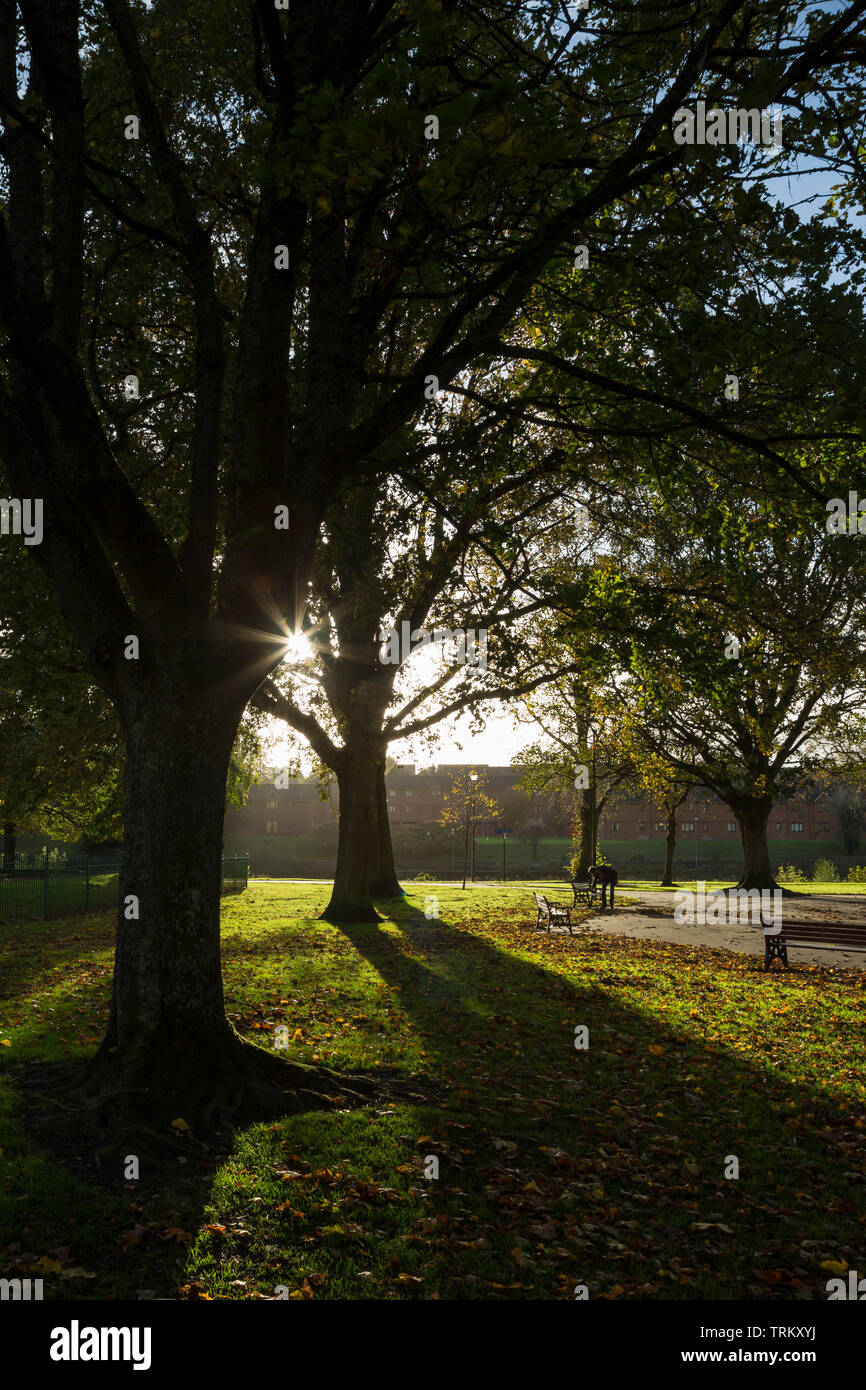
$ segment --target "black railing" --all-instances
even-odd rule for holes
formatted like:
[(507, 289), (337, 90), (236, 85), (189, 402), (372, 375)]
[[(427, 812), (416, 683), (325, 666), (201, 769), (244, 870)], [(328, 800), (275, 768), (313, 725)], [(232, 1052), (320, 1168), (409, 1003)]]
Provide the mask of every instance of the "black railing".
[[(0, 872), (0, 921), (44, 919), (110, 909), (117, 905), (122, 858), (64, 858), (53, 853), (45, 856), (16, 854), (14, 868), (4, 862)], [(248, 886), (249, 864), (247, 856), (235, 856), (221, 860), (221, 894), (243, 891)]]

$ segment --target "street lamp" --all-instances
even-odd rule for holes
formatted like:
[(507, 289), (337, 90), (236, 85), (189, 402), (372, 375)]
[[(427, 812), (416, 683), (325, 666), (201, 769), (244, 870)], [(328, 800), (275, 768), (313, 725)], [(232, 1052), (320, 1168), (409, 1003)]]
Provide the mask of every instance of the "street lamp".
[(465, 826), (464, 872), (462, 888), (465, 889), (470, 855), (470, 822), (472, 826), (471, 856), (471, 876), (474, 884), (475, 857), (474, 852), (474, 791), (478, 776), (476, 772), (470, 772), (469, 779), (471, 786), (471, 793), (466, 797), (465, 806), (466, 811)]
[(475, 853), (475, 844), (476, 828), (474, 816), (474, 800), (475, 784), (478, 779), (478, 774), (473, 772), (469, 775), (472, 786), (471, 819), (471, 880), (474, 885), (475, 879), (475, 866), (476, 862)]

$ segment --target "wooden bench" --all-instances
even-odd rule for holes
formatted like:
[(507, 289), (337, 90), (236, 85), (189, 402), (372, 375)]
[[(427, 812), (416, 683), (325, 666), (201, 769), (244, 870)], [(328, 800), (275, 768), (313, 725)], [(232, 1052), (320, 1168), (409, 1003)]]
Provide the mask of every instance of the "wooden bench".
[(842, 922), (826, 922), (803, 919), (787, 920), (781, 927), (765, 924), (762, 913), (762, 923), (764, 930), (764, 971), (768, 970), (773, 960), (780, 960), (786, 969), (788, 965), (787, 948), (807, 947), (832, 951), (866, 951), (866, 923)]
[(551, 926), (564, 924), (568, 926), (569, 934), (573, 934), (571, 919), (572, 908), (549, 902), (544, 896), (534, 893), (537, 910), (536, 930), (546, 921), (548, 933), (551, 929)]
[(574, 899), (573, 907), (586, 906), (593, 906), (596, 899), (596, 888), (587, 882), (579, 882), (571, 878), (569, 881), (573, 889)]

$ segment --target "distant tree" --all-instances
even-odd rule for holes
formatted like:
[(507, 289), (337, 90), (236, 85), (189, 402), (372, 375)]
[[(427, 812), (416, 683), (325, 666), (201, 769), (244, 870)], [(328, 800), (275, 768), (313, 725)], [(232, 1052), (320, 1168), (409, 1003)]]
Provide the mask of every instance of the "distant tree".
[[(467, 872), (470, 866), (470, 852), (473, 845), (475, 832), (480, 821), (500, 816), (501, 807), (497, 798), (490, 793), (488, 776), (485, 770), (468, 767), (457, 774), (444, 796), (439, 824), (454, 830), (464, 830), (464, 872), (462, 888), (466, 887)], [(474, 880), (474, 862), (471, 868)]]
[[(700, 539), (676, 529), (675, 518), (666, 505), (642, 518), (644, 553), (634, 564), (627, 562), (613, 622), (625, 633), (617, 649), (625, 671), (609, 687), (633, 721), (641, 725), (641, 742), (682, 779), (711, 788), (732, 809), (740, 827), (744, 859), (741, 888), (774, 888), (767, 842), (767, 821), (774, 801), (858, 716), (866, 696), (866, 554), (848, 539), (827, 533), (822, 520), (797, 528), (771, 510), (717, 493), (708, 506)], [(631, 599), (622, 595), (632, 583)]]
[(529, 793), (545, 793), (554, 798), (558, 806), (572, 813), (572, 841), (576, 852), (572, 868), (573, 876), (584, 880), (592, 863), (593, 847), (598, 845), (598, 827), (602, 814), (633, 776), (632, 757), (624, 745), (615, 720), (599, 701), (599, 692), (588, 677), (572, 674), (546, 685), (523, 702), (528, 718), (542, 730), (543, 738), (525, 747), (516, 758), (525, 769), (518, 785)]

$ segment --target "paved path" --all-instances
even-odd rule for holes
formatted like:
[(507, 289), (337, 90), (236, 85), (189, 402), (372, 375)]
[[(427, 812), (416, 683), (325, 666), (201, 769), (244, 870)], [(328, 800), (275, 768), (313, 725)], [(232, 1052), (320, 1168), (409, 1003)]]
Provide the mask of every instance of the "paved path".
[[(587, 928), (639, 938), (655, 938), (686, 945), (703, 945), (764, 956), (763, 929), (750, 925), (680, 924), (674, 921), (674, 894), (662, 891), (630, 891), (626, 887), (621, 890), (624, 897), (639, 899), (640, 907), (616, 906), (614, 913), (601, 912), (586, 920)], [(830, 894), (782, 900), (782, 921), (787, 916), (817, 920), (866, 921), (866, 903), (861, 895)], [(789, 949), (789, 962), (806, 962), (841, 968), (866, 969), (866, 951), (823, 951), (805, 947)]]

